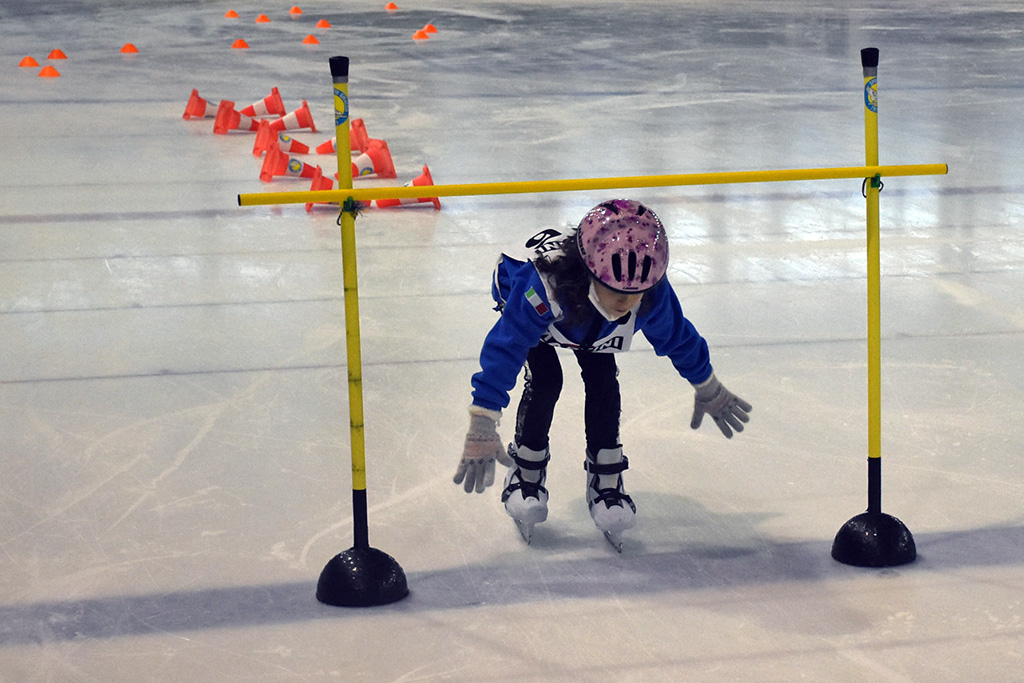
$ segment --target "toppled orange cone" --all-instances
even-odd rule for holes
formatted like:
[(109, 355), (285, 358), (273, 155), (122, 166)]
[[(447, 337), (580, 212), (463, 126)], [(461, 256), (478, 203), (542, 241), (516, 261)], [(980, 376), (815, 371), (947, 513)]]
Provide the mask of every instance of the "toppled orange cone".
[(305, 154), (309, 153), (309, 146), (294, 139), (285, 133), (272, 130), (267, 120), (260, 120), (253, 149), (253, 156), (260, 157), (269, 149), (274, 146), (289, 153)]
[[(418, 204), (433, 204), (435, 209), (440, 210), (440, 203), (437, 197), (429, 198), (414, 198), (384, 199), (376, 200), (376, 204), (378, 208), (384, 208), (398, 206), (414, 206)], [(420, 176), (405, 185), (406, 187), (413, 186), (431, 186), (434, 184), (428, 167), (424, 165)]]
[(240, 110), (240, 113), (250, 117), (267, 115), (276, 116), (283, 116), (286, 112), (281, 96), (277, 87), (272, 87), (270, 95)]
[[(329, 190), (333, 189), (333, 182), (330, 178), (323, 175), (322, 170), (320, 166), (316, 166), (314, 172), (311, 184), (310, 191)], [(305, 204), (306, 211), (311, 213), (314, 203), (311, 202)], [(319, 204), (331, 204), (331, 202), (316, 202)]]
[(352, 161), (352, 178), (375, 175), (379, 178), (397, 178), (393, 162), (387, 143), (383, 140), (374, 139), (369, 142), (368, 150)]
[(260, 174), (260, 179), (265, 182), (271, 182), (275, 176), (285, 176), (311, 178), (315, 175), (315, 167), (296, 158), (289, 156), (273, 145), (267, 150)]
[(287, 114), (281, 118), (271, 122), (270, 127), (276, 131), (301, 129), (308, 128), (317, 133), (311, 112), (306, 101), (304, 99), (300, 108)]
[(187, 120), (193, 118), (213, 117), (215, 114), (209, 106), (207, 101), (200, 96), (197, 89), (193, 89), (183, 114), (182, 118)]
[(38, 75), (40, 77), (60, 77), (59, 73), (52, 65), (47, 65), (42, 69)]
[[(354, 153), (361, 153), (367, 151), (370, 141), (364, 122), (361, 118), (356, 118), (351, 121), (349, 131), (350, 151)], [(336, 138), (332, 138), (316, 147), (317, 154), (333, 154), (337, 152), (336, 142)]]
[(216, 134), (226, 134), (231, 130), (254, 131), (258, 130), (260, 121), (244, 115), (234, 110), (234, 102), (226, 100), (222, 100), (219, 104), (215, 119), (213, 131)]
[(19, 64), (19, 67), (34, 67), (39, 66), (38, 62), (34, 58), (30, 56), (25, 56)]

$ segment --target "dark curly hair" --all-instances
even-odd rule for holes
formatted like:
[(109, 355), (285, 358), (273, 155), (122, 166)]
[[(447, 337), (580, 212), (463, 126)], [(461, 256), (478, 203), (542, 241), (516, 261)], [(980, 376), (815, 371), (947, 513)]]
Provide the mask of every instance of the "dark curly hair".
[[(538, 272), (549, 277), (555, 284), (555, 299), (562, 308), (567, 324), (575, 326), (587, 322), (590, 316), (589, 288), (593, 277), (586, 266), (576, 245), (578, 228), (572, 232), (565, 241), (563, 249), (534, 259), (534, 264)], [(650, 306), (648, 292), (644, 292), (640, 311), (647, 312)]]

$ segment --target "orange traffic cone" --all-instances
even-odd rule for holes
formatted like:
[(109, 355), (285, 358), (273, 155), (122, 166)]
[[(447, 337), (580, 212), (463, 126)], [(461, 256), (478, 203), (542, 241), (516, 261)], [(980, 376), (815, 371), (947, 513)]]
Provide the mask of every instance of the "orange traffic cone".
[(292, 6), (289, 10), (289, 14), (294, 16), (295, 15), (299, 15), (303, 14), (303, 11), (297, 6)]
[(316, 28), (324, 29), (325, 28), (331, 28), (331, 24), (325, 19), (321, 19), (316, 23)]
[(238, 39), (231, 45), (232, 49), (248, 49), (249, 47), (248, 43), (243, 39)]
[(260, 173), (260, 179), (265, 182), (269, 182), (276, 176), (285, 176), (309, 178), (313, 177), (315, 167), (300, 160), (289, 156), (274, 145), (267, 149), (265, 158)]
[(304, 99), (300, 108), (290, 113), (285, 115), (281, 118), (271, 122), (271, 127), (276, 131), (308, 128), (317, 133), (311, 112), (306, 101)]
[(48, 54), (48, 59), (53, 60), (58, 60), (58, 59), (62, 60), (67, 59), (66, 55), (62, 50), (58, 49), (54, 49)]
[(34, 58), (30, 56), (25, 56), (19, 64), (19, 67), (35, 67), (39, 66), (38, 62)]
[(182, 118), (187, 120), (193, 118), (209, 118), (214, 116), (215, 112), (208, 106), (208, 102), (198, 94), (197, 89), (193, 89), (183, 114)]
[[(355, 153), (361, 153), (366, 151), (369, 145), (369, 138), (363, 121), (360, 117), (352, 120), (350, 124), (349, 136), (350, 142), (350, 150)], [(317, 154), (331, 154), (336, 153), (336, 138), (332, 138), (316, 147)]]
[(430, 37), (428, 33), (421, 29), (416, 31), (415, 31), (412, 37), (415, 40), (426, 40)]
[(256, 138), (253, 149), (253, 156), (260, 157), (272, 146), (277, 145), (279, 149), (290, 153), (305, 154), (309, 153), (309, 146), (292, 138), (284, 132), (277, 132), (270, 128), (270, 122), (262, 119), (259, 123)]
[(389, 13), (393, 13), (397, 11), (398, 7), (394, 2), (390, 2), (386, 4), (385, 8)]
[(270, 95), (240, 110), (241, 114), (251, 117), (268, 115), (279, 116), (285, 115), (286, 111), (281, 96), (277, 87), (273, 87)]
[[(329, 190), (333, 189), (333, 182), (330, 178), (323, 175), (322, 170), (320, 166), (316, 166), (314, 172), (311, 184), (310, 191)], [(314, 203), (311, 202), (305, 204), (306, 211), (311, 213)], [(331, 202), (317, 202), (317, 204), (331, 204)]]
[(222, 100), (219, 104), (216, 113), (213, 132), (216, 134), (225, 134), (231, 130), (256, 131), (259, 125), (259, 121), (250, 117), (245, 116), (234, 110), (234, 102), (226, 100)]
[(140, 52), (138, 48), (133, 44), (129, 42), (124, 45), (120, 50), (121, 53), (126, 54), (136, 54)]
[(315, 35), (309, 34), (304, 38), (302, 42), (303, 44), (312, 45), (320, 44), (320, 42)]
[(225, 13), (224, 17), (227, 18), (239, 18), (239, 17), (238, 13), (234, 10), (229, 10)]
[(436, 26), (431, 23), (427, 23), (422, 30), (426, 33), (430, 34), (434, 34), (438, 33)]
[(38, 75), (40, 77), (60, 77), (59, 73), (52, 65), (44, 66)]
[(271, 21), (267, 15), (265, 14), (260, 14), (255, 20), (256, 23), (268, 23)]
[[(433, 197), (431, 198), (412, 198), (390, 199), (382, 199), (376, 200), (376, 207), (381, 208), (391, 207), (403, 205), (433, 204), (434, 208), (438, 210), (441, 208), (439, 198)], [(411, 186), (431, 186), (434, 184), (428, 167), (424, 165), (421, 175), (405, 185), (406, 187)]]
[(366, 151), (352, 161), (352, 178), (376, 174), (378, 178), (397, 178), (390, 152), (386, 142), (377, 138), (370, 141)]

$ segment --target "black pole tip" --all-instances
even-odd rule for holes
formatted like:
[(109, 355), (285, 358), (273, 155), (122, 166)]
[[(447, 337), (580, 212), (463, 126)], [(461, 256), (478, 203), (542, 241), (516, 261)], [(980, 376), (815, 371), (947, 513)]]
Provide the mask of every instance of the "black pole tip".
[(329, 61), (332, 77), (339, 78), (347, 78), (349, 73), (349, 58), (344, 56), (335, 56), (329, 58)]
[(879, 48), (869, 47), (861, 50), (861, 55), (862, 67), (869, 68), (877, 68), (879, 60)]
[(394, 558), (379, 550), (368, 547), (353, 547), (331, 559), (321, 572), (316, 591), (316, 599), (328, 605), (350, 607), (363, 607), (389, 604), (405, 598), (409, 593), (405, 573)]
[(832, 558), (844, 564), (862, 567), (887, 567), (907, 564), (917, 559), (916, 545), (910, 531), (898, 518), (882, 513), (866, 512), (849, 520), (837, 533), (832, 548)]

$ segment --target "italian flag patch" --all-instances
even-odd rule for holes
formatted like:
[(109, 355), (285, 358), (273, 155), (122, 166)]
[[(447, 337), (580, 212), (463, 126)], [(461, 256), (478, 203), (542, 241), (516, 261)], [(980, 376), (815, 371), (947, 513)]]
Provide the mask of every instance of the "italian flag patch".
[(543, 315), (550, 311), (548, 307), (532, 287), (524, 295), (532, 307), (536, 310), (539, 315)]

